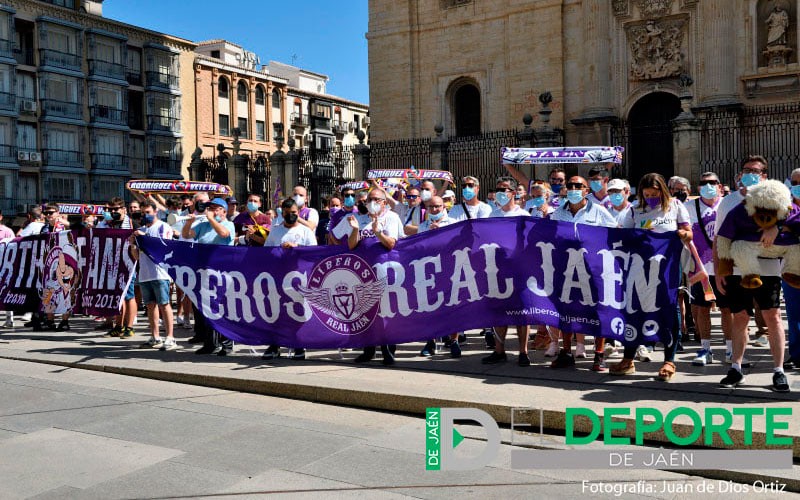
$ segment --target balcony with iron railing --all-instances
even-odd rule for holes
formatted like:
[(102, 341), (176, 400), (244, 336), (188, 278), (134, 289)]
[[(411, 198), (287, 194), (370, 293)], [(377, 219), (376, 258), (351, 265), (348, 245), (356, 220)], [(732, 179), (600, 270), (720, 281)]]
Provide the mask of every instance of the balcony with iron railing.
[(101, 105), (96, 105), (89, 108), (90, 116), (91, 121), (95, 123), (102, 123), (118, 125), (128, 125), (128, 113), (124, 110)]
[(7, 162), (16, 162), (17, 158), (17, 149), (15, 146), (4, 144), (0, 144), (0, 161)]
[(346, 134), (349, 130), (350, 122), (345, 121), (341, 120), (332, 120), (332, 129), (334, 133), (339, 134)]
[(291, 113), (290, 118), (292, 125), (298, 126), (308, 126), (309, 123), (309, 119), (308, 115), (304, 115), (296, 113)]
[(178, 176), (181, 175), (181, 168), (180, 161), (176, 159), (168, 157), (161, 157), (157, 156), (149, 159), (149, 174), (153, 175), (154, 174)]
[(148, 115), (147, 120), (147, 130), (150, 131), (176, 132), (180, 132), (180, 118), (157, 115)]
[(144, 130), (144, 115), (140, 109), (136, 108), (130, 108), (128, 111), (128, 117), (127, 122), (130, 129), (137, 130)]
[(144, 158), (132, 156), (128, 158), (130, 173), (134, 175), (146, 175), (146, 162)]
[(43, 49), (39, 49), (40, 61), (40, 66), (49, 66), (76, 71), (82, 71), (82, 59), (80, 55), (76, 54), (63, 52), (53, 49), (41, 48)]
[(13, 43), (9, 40), (0, 39), (0, 56), (11, 58), (14, 57), (14, 50)]
[(126, 66), (118, 63), (101, 60), (91, 59), (89, 61), (89, 74), (93, 76), (98, 76), (120, 80), (126, 80)]
[(69, 102), (51, 99), (41, 99), (41, 108), (42, 116), (54, 116), (74, 119), (79, 120), (83, 120), (83, 105), (80, 103)]
[(126, 155), (103, 153), (92, 153), (90, 156), (92, 169), (121, 170), (127, 170), (126, 159)]
[(152, 71), (147, 71), (146, 76), (147, 86), (171, 89), (179, 89), (179, 76), (166, 73)]
[(16, 111), (16, 100), (15, 95), (7, 92), (0, 92), (0, 109), (10, 111)]
[(142, 75), (140, 71), (132, 70), (128, 69), (126, 72), (126, 79), (129, 84), (138, 86), (142, 86)]
[(50, 165), (76, 167), (84, 167), (84, 153), (80, 151), (71, 151), (55, 149), (45, 149), (43, 152), (44, 165)]
[(14, 57), (18, 64), (31, 66), (35, 66), (34, 55), (34, 51), (32, 47), (22, 47), (14, 46), (13, 51)]

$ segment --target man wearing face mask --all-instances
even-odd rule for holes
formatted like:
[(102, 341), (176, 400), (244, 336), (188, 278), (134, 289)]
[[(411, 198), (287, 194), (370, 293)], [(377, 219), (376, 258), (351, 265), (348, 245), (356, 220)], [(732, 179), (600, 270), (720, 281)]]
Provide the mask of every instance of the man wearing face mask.
[[(182, 229), (182, 237), (187, 240), (192, 240), (201, 244), (223, 245), (232, 246), (234, 242), (235, 228), (233, 223), (226, 218), (228, 207), (224, 199), (216, 198), (205, 204), (206, 220), (195, 225), (196, 215), (191, 214)], [(220, 334), (203, 317), (200, 310), (195, 308), (195, 330), (198, 336), (202, 337), (204, 344), (202, 348), (198, 350), (195, 354), (217, 354), (224, 357), (233, 350), (233, 342)]]
[[(349, 249), (354, 250), (362, 240), (376, 238), (387, 250), (392, 250), (399, 239), (404, 237), (402, 222), (397, 214), (386, 207), (386, 194), (382, 189), (372, 188), (367, 194), (367, 214), (349, 215), (343, 219), (333, 231), (334, 237), (340, 240), (346, 237)], [(382, 345), (383, 365), (389, 365), (394, 364), (395, 345)], [(360, 363), (371, 361), (375, 354), (375, 346), (364, 347), (363, 353), (356, 358), (355, 362)]]
[(258, 194), (250, 193), (247, 198), (246, 210), (240, 213), (232, 220), (237, 232), (237, 242), (239, 245), (256, 246), (263, 246), (267, 237), (267, 232), (270, 228), (271, 222), (270, 218), (260, 210), (262, 203), (262, 197)]
[(608, 210), (616, 220), (619, 225), (628, 216), (632, 206), (628, 200), (630, 195), (630, 186), (627, 180), (621, 179), (614, 179), (609, 182), (607, 187), (608, 197), (611, 206)]
[(426, 209), (422, 202), (419, 188), (412, 187), (407, 190), (405, 194), (405, 199), (408, 205), (397, 203), (393, 208), (400, 218), (404, 226), (404, 234), (407, 235), (417, 234), (419, 224), (425, 219)]
[(689, 197), (691, 190), (690, 182), (686, 178), (678, 176), (672, 176), (668, 182), (668, 186), (671, 196), (675, 198), (684, 204)]
[(306, 188), (302, 184), (294, 187), (292, 196), (299, 208), (299, 223), (314, 232), (319, 224), (319, 214), (316, 209), (309, 207), (308, 204), (309, 199)]
[(608, 196), (607, 189), (609, 178), (608, 172), (605, 166), (593, 166), (588, 173), (589, 187), (591, 192), (586, 196), (587, 200), (595, 204), (600, 205), (608, 210), (612, 206)]
[(358, 210), (356, 206), (356, 193), (352, 188), (344, 187), (341, 191), (341, 201), (342, 209), (335, 211), (331, 211), (330, 218), (328, 225), (328, 232), (326, 238), (327, 244), (337, 244), (341, 243), (333, 236), (333, 229), (337, 227), (343, 218), (351, 214), (357, 214)]
[(462, 202), (454, 205), (452, 210), (448, 211), (448, 217), (456, 221), (467, 220), (483, 218), (487, 218), (491, 215), (492, 209), (490, 205), (479, 200), (478, 195), (480, 191), (480, 182), (476, 177), (470, 176), (466, 176), (461, 180), (462, 198)]
[[(566, 184), (567, 192), (567, 203), (563, 204), (550, 215), (551, 220), (605, 227), (618, 227), (617, 221), (603, 206), (590, 200), (589, 190), (586, 180), (579, 176), (572, 176)], [(559, 333), (563, 339), (563, 346), (556, 358), (551, 364), (551, 368), (561, 368), (575, 366), (575, 361), (571, 347), (572, 333), (562, 332), (556, 328), (550, 328), (551, 344), (547, 354), (552, 356), (557, 349)], [(604, 339), (598, 336), (595, 340), (595, 353), (592, 371), (608, 371), (604, 361)], [(576, 355), (585, 357), (583, 335), (579, 334)]]
[[(307, 246), (316, 246), (317, 242), (316, 237), (312, 231), (299, 223), (299, 209), (294, 199), (288, 198), (281, 203), (283, 218), (283, 223), (274, 226), (271, 230), (264, 247), (280, 247), (286, 249)], [(271, 360), (280, 356), (280, 346), (271, 344), (261, 357), (265, 360)], [(297, 360), (301, 360), (305, 359), (305, 349), (293, 346), (294, 350), (291, 359)]]
[[(130, 284), (122, 301), (121, 314), (115, 317), (112, 328), (103, 336), (108, 338), (115, 337), (125, 338), (134, 336), (134, 332), (132, 328), (134, 320), (138, 311), (138, 306), (135, 297), (135, 283), (136, 279), (135, 275), (130, 279)], [(103, 216), (103, 220), (98, 223), (96, 227), (99, 229), (107, 228), (124, 229), (133, 229), (132, 223), (126, 212), (124, 200), (118, 197), (114, 197), (109, 201)]]
[[(713, 253), (712, 249), (718, 208), (722, 199), (719, 178), (714, 172), (704, 172), (699, 183), (700, 197), (693, 200), (686, 201), (684, 205), (689, 214), (694, 243), (706, 271), (710, 277), (710, 282), (716, 298), (716, 306), (720, 309), (722, 328), (726, 341), (726, 352), (732, 352), (732, 342), (730, 338), (730, 332), (732, 317), (725, 295), (719, 293), (714, 278)], [(705, 366), (713, 362), (711, 347), (711, 323), (710, 310), (712, 303), (704, 300), (704, 294), (701, 283), (697, 283), (692, 286), (691, 293), (691, 311), (701, 343), (701, 347), (691, 364), (698, 366)]]
[[(489, 217), (530, 217), (529, 213), (517, 205), (514, 199), (515, 186), (512, 180), (500, 179), (496, 183), (495, 198), (496, 207)], [(495, 364), (507, 361), (507, 356), (505, 350), (505, 344), (508, 326), (494, 326), (496, 338), (494, 350), (490, 355), (482, 359), (482, 364)], [(519, 343), (519, 349), (518, 366), (523, 367), (530, 366), (530, 359), (528, 355), (528, 345), (529, 325), (516, 325), (517, 335)]]
[[(800, 289), (794, 288), (783, 282), (783, 288), (786, 307), (786, 314), (789, 327), (788, 332), (788, 359), (784, 364), (784, 369), (800, 369)], [(784, 224), (784, 229), (800, 236), (800, 167), (790, 173), (789, 185), (792, 196), (792, 208)]]
[[(750, 319), (749, 311), (754, 301), (759, 305), (770, 333), (768, 340), (774, 364), (773, 372), (773, 390), (787, 393), (790, 389), (783, 368), (785, 333), (780, 313), (781, 271), (781, 259), (759, 259), (762, 286), (755, 289), (747, 289), (741, 286), (741, 277), (737, 268), (733, 268), (733, 276), (721, 276), (715, 244), (714, 252), (715, 272), (715, 280), (719, 291), (728, 301), (733, 318), (731, 329), (733, 348), (731, 368), (720, 382), (721, 387), (734, 388), (745, 382), (742, 370), (745, 351), (748, 339), (747, 327)], [(740, 174), (742, 187), (724, 198), (718, 205), (716, 224), (717, 236), (726, 230), (725, 223), (728, 214), (741, 204), (749, 188), (767, 179), (768, 161), (762, 156), (750, 156), (743, 161)], [(768, 235), (762, 235), (762, 243)]]

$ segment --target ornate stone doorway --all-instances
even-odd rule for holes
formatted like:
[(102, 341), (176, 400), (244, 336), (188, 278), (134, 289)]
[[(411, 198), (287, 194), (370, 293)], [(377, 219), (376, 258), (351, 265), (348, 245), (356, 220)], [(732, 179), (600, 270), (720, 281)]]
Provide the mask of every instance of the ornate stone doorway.
[(671, 121), (681, 112), (680, 101), (675, 95), (664, 92), (656, 92), (644, 96), (635, 103), (628, 114), (627, 126), (625, 131), (627, 138), (627, 174), (632, 186), (636, 186), (643, 175), (652, 172), (662, 174), (667, 181), (674, 173), (672, 126)]

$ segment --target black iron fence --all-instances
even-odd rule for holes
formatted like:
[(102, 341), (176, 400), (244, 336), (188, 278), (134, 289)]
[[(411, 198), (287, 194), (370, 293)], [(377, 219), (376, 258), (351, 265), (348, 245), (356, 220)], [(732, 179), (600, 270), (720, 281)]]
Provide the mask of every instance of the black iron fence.
[(369, 168), (374, 169), (387, 169), (408, 168), (413, 165), (417, 168), (435, 168), (431, 164), (431, 150), (430, 148), (431, 138), (427, 137), (423, 138), (370, 142)]
[(327, 199), (337, 193), (337, 187), (343, 183), (354, 180), (355, 172), (355, 166), (352, 147), (344, 146), (331, 149), (319, 149), (306, 147), (299, 151), (298, 159), (299, 163), (299, 182), (307, 189), (311, 196), (310, 206), (319, 210), (324, 206)]
[[(513, 129), (503, 131), (489, 132), (476, 136), (454, 138), (450, 140), (447, 151), (447, 170), (452, 173), (456, 182), (466, 176), (472, 176), (479, 179), (483, 197), (495, 186), (497, 178), (508, 174), (502, 165), (500, 151), (501, 147), (519, 147), (519, 130)], [(440, 168), (434, 164), (431, 168)]]
[(717, 110), (705, 113), (701, 135), (701, 170), (716, 172), (724, 182), (732, 184), (744, 158), (749, 155), (757, 154), (765, 157), (769, 163), (770, 177), (781, 180), (789, 176), (792, 170), (800, 167), (800, 102), (780, 105), (747, 107), (740, 109)]
[(223, 184), (228, 184), (228, 162), (233, 161), (224, 156), (217, 156), (219, 157), (203, 158), (202, 161), (198, 181), (213, 182)]
[[(262, 198), (262, 207), (272, 206), (270, 204), (275, 187), (271, 177), (270, 165), (268, 156), (259, 156), (255, 158), (248, 158), (247, 173), (247, 184), (248, 194), (259, 194)], [(244, 204), (245, 200), (240, 200), (240, 204)]]

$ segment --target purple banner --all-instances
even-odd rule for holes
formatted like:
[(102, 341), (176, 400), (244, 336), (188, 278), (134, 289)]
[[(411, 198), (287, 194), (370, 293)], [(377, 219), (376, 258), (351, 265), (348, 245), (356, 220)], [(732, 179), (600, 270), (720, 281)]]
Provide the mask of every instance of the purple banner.
[(575, 163), (612, 163), (621, 164), (622, 162), (624, 148), (619, 146), (614, 147), (598, 146), (586, 146), (580, 147), (536, 148), (501, 148), (502, 163), (507, 164), (552, 164)]
[(55, 314), (76, 313), (100, 316), (112, 316), (119, 313), (120, 300), (130, 280), (135, 264), (130, 255), (128, 238), (133, 231), (112, 229), (83, 229), (31, 236), (0, 242), (0, 309), (23, 313), (40, 311)]
[(391, 252), (375, 241), (363, 240), (354, 252), (339, 246), (298, 248), (228, 247), (139, 238), (140, 247), (157, 263), (163, 266), (220, 333), (245, 344), (316, 348), (354, 347), (425, 340), (467, 329), (504, 325), (548, 324), (573, 332), (601, 336), (635, 344), (650, 340), (670, 341), (665, 325), (671, 325), (676, 309), (681, 244), (675, 234), (659, 234), (633, 229), (610, 229), (538, 219), (507, 218), (466, 221), (400, 240)]

